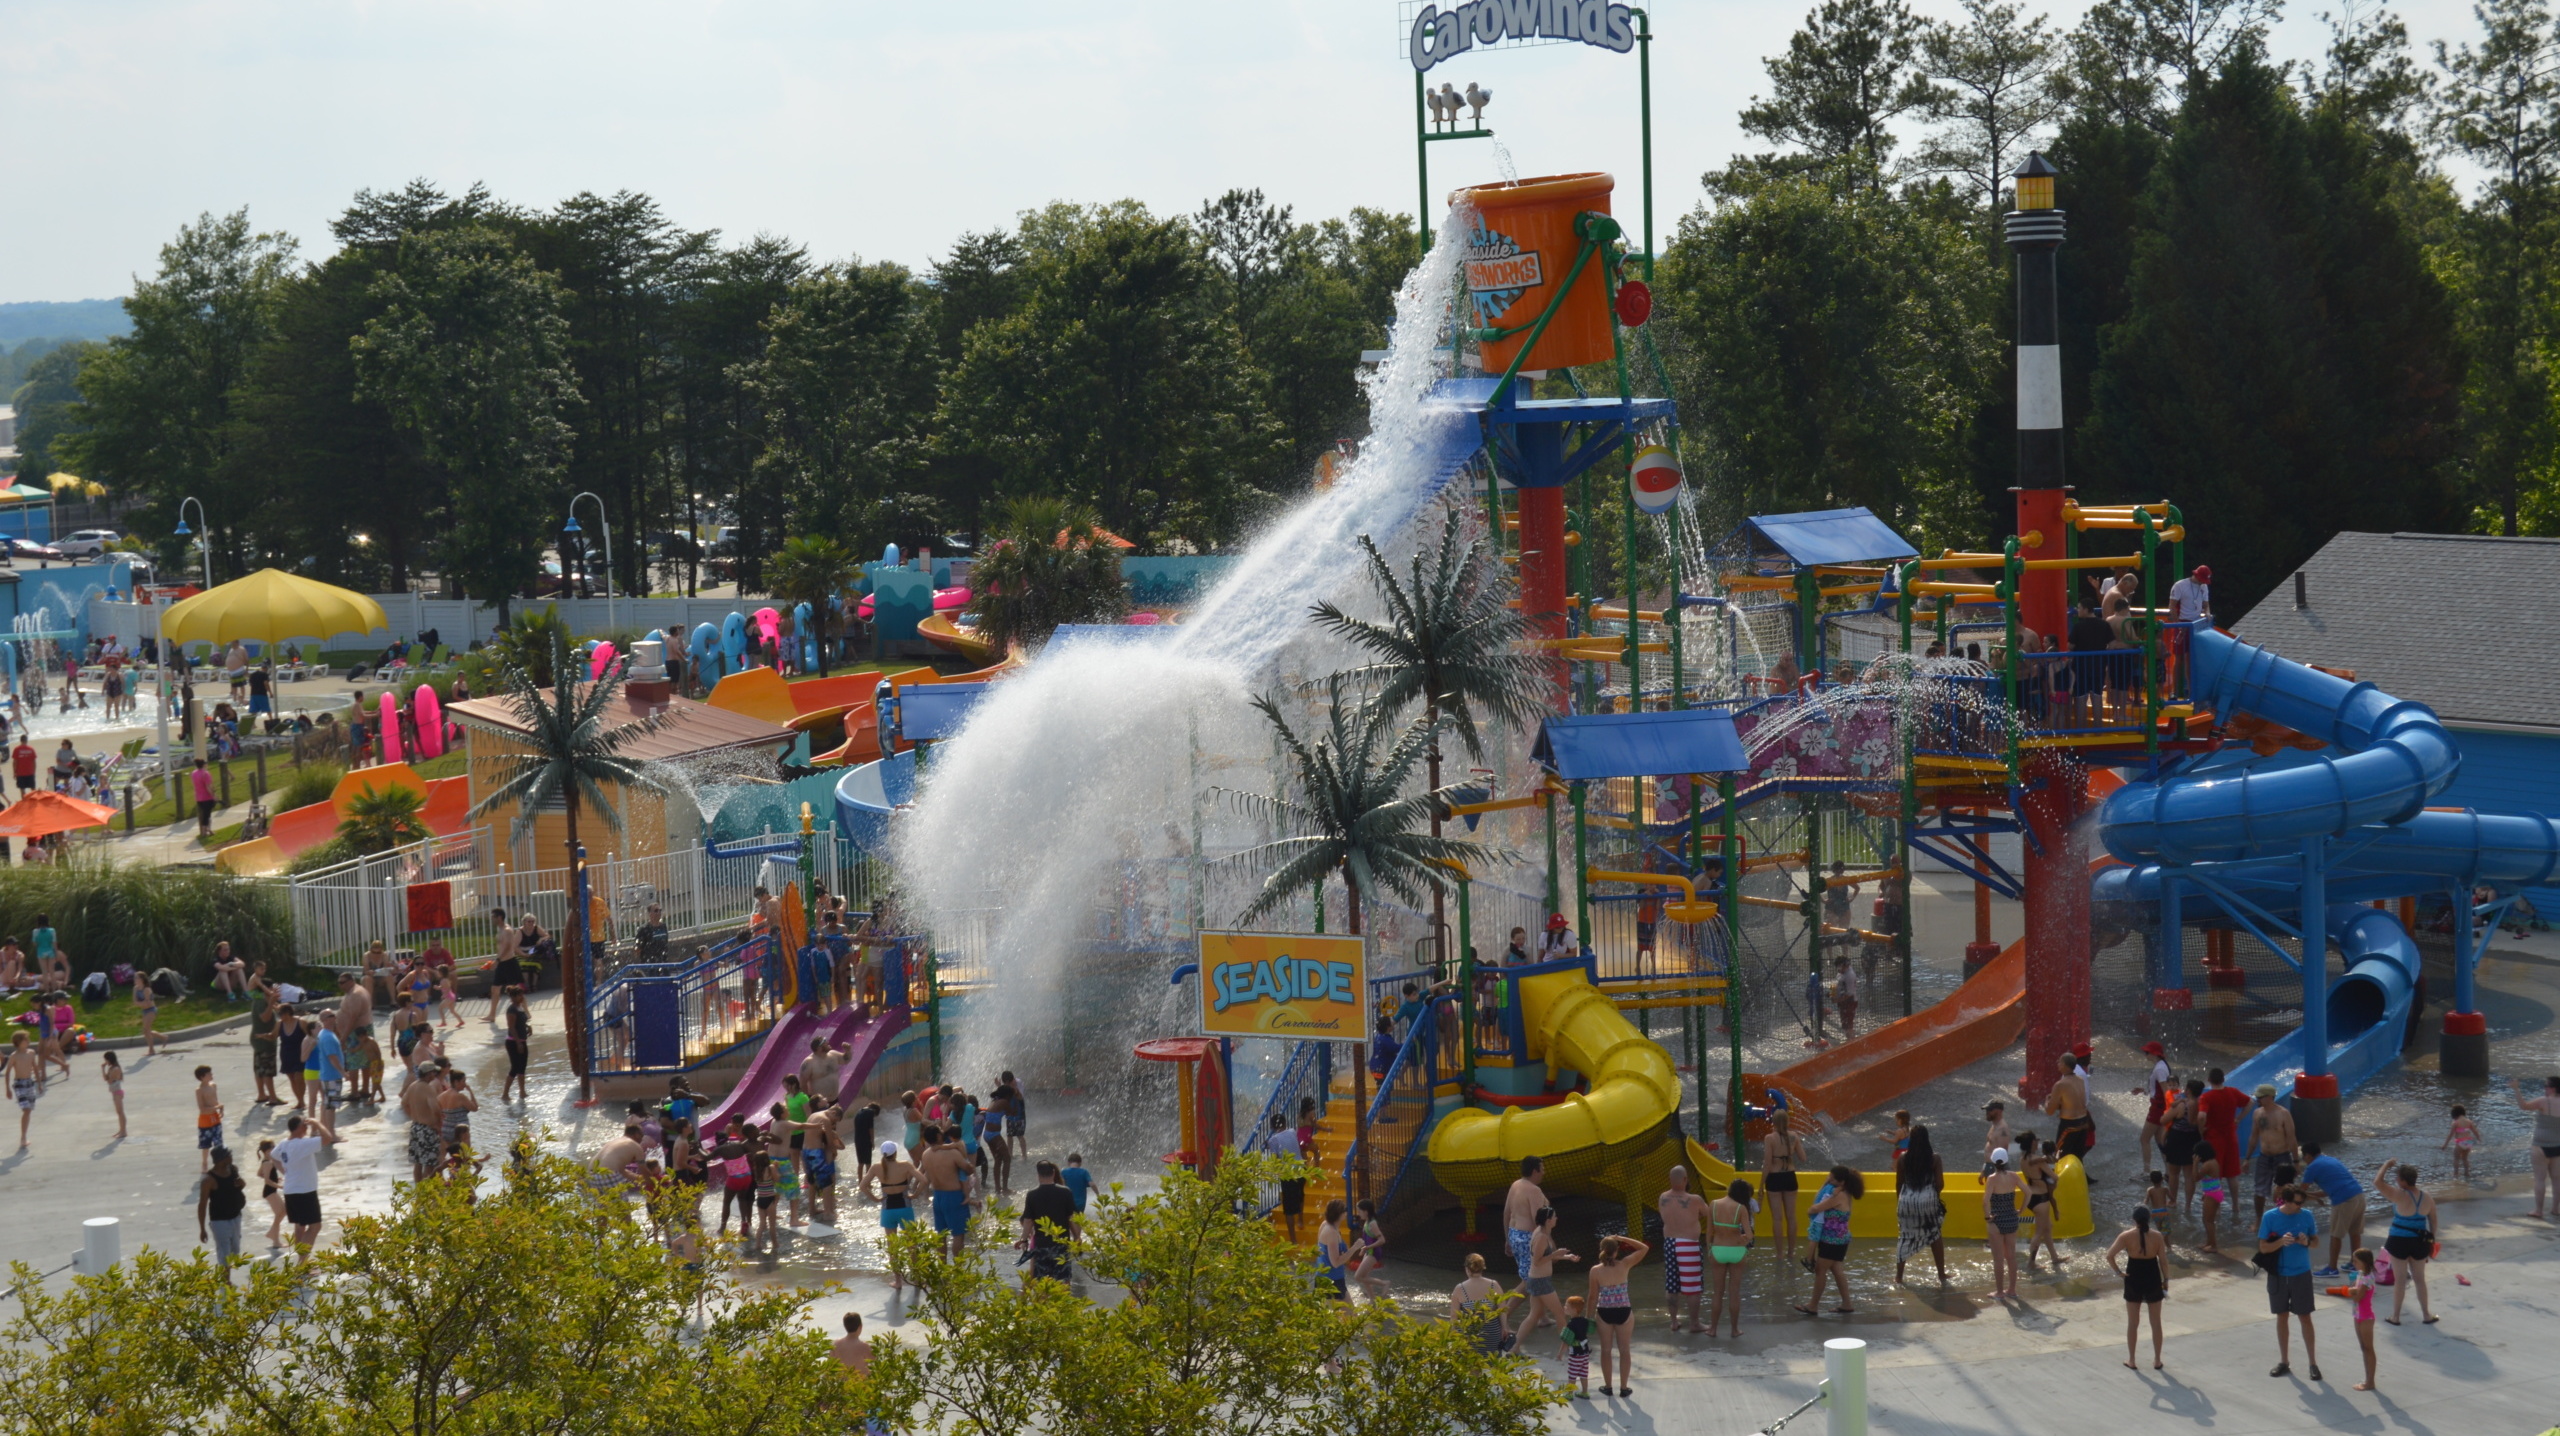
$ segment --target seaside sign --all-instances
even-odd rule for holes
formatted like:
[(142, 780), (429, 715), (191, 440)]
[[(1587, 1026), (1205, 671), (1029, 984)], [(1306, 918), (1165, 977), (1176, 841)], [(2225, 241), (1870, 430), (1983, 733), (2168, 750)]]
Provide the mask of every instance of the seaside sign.
[(1481, 46), (1490, 46), (1507, 41), (1573, 41), (1624, 54), (1634, 49), (1636, 36), (1630, 7), (1601, 0), (1468, 0), (1444, 9), (1428, 3), (1418, 12), (1408, 33), (1407, 50), (1417, 73)]
[(1367, 1033), (1362, 1011), (1367, 990), (1363, 939), (1359, 937), (1257, 932), (1205, 931), (1199, 935), (1200, 1033), (1212, 1036), (1358, 1041)]

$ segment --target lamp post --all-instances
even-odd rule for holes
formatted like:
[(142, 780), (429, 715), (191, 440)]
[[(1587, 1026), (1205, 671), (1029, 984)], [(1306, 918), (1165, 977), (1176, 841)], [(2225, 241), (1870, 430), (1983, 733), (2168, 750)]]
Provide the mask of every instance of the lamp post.
[(185, 520), (186, 507), (191, 504), (195, 505), (199, 522), (204, 525), (204, 531), (200, 536), (202, 555), (202, 575), (205, 588), (210, 589), (212, 585), (210, 570), (210, 527), (201, 501), (191, 496), (182, 499), (179, 507), (178, 520), (173, 532), (175, 536), (183, 538), (197, 535), (197, 531), (189, 527)]
[(609, 519), (602, 499), (590, 491), (582, 491), (572, 498), (567, 519), (562, 532), (570, 534), (583, 534), (576, 516), (576, 505), (580, 499), (593, 500), (603, 533), (605, 555), (607, 563), (608, 628), (618, 630), (617, 610), (614, 589), (614, 578)]

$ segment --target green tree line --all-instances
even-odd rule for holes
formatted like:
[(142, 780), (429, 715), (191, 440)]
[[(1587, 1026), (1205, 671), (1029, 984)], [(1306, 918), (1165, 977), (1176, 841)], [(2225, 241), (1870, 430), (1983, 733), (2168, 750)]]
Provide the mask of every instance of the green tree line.
[(1141, 547), (1182, 552), (1229, 543), (1267, 506), (1305, 488), (1317, 455), (1364, 424), (1355, 355), (1383, 340), (1395, 290), (1419, 256), (1411, 218), (1367, 210), (1310, 224), (1251, 190), (1231, 191), (1189, 215), (1160, 216), (1135, 203), (1047, 206), (1005, 230), (965, 235), (921, 274), (887, 262), (815, 262), (804, 247), (764, 234), (740, 244), (677, 226), (647, 196), (580, 194), (546, 211), (505, 204), (478, 186), (454, 196), (424, 182), (359, 194), (332, 225), (333, 253), (315, 262), (238, 211), (186, 225), (125, 302), (131, 333), (37, 358), (28, 379), (37, 410), (23, 472), (69, 469), (143, 505), (130, 522), (143, 534), (172, 534), (182, 498), (202, 500), (218, 579), (266, 565), (361, 587), (398, 586), (428, 571), (487, 601), (527, 592), (577, 493), (600, 495), (617, 536), (613, 559), (626, 592), (700, 582), (695, 533), (730, 526), (737, 577), (753, 592), (787, 539), (820, 535), (863, 552), (978, 530), (1009, 499), (1063, 497)]
[(1749, 513), (1866, 504), (1931, 545), (1969, 546), (2009, 532), (2015, 464), (2010, 261), (2000, 233), (2009, 176), (2032, 149), (2056, 163), (2070, 235), (2060, 254), (2068, 478), (2086, 502), (2172, 499), (2190, 522), (2190, 555), (2215, 566), (2221, 612), (2236, 616), (2339, 529), (2560, 533), (2560, 438), (2551, 383), (2560, 319), (2560, 36), (2547, 0), (2481, 0), (2474, 34), (2416, 54), (2401, 20), (2368, 4), (2344, 4), (2316, 62), (2282, 64), (2266, 48), (2276, 0), (2101, 0), (2068, 32), (2010, 2), (1966, 0), (1952, 21), (1923, 20), (1898, 0), (1823, 0), (1767, 69), (1768, 84), (1741, 116), (1745, 131), (1781, 147), (1715, 171), (1661, 261), (1663, 344), (1690, 434), (1712, 442)]

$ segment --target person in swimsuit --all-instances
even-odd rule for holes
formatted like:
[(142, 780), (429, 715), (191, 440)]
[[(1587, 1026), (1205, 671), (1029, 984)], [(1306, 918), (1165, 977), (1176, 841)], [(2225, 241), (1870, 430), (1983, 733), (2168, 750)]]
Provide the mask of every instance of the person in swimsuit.
[(1523, 1299), (1518, 1293), (1507, 1297), (1502, 1285), (1487, 1275), (1483, 1254), (1470, 1252), (1465, 1258), (1463, 1279), (1451, 1290), (1450, 1318), (1466, 1331), (1480, 1351), (1490, 1354), (1508, 1350), (1514, 1341), (1507, 1327), (1508, 1308)]
[(2272, 1083), (2260, 1083), (2255, 1089), (2255, 1103), (2249, 1114), (2250, 1122), (2249, 1147), (2253, 1156), (2252, 1177), (2257, 1216), (2262, 1217), (2270, 1195), (2284, 1171), (2299, 1169), (2298, 1141), (2291, 1112), (2276, 1101), (2277, 1090)]
[(2020, 1221), (2019, 1196), (2025, 1184), (2010, 1167), (2011, 1152), (2003, 1147), (1990, 1153), (1992, 1171), (1981, 1180), (1988, 1242), (1994, 1260), (1995, 1298), (2015, 1299), (2018, 1278), (2015, 1239)]
[(1541, 1206), (1533, 1215), (1529, 1263), (1522, 1290), (1531, 1301), (1515, 1337), (1526, 1339), (1540, 1326), (1551, 1321), (1561, 1326), (1566, 1317), (1564, 1307), (1557, 1294), (1554, 1279), (1554, 1264), (1559, 1261), (1580, 1262), (1580, 1257), (1557, 1244), (1555, 1237), (1556, 1211), (1550, 1206)]
[(1689, 1173), (1685, 1167), (1675, 1165), (1668, 1174), (1669, 1187), (1656, 1199), (1663, 1232), (1663, 1278), (1671, 1318), (1670, 1329), (1676, 1333), (1685, 1329), (1697, 1329), (1697, 1312), (1704, 1286), (1703, 1239), (1702, 1228), (1707, 1202), (1689, 1189)]
[(1587, 1399), (1590, 1394), (1588, 1380), (1594, 1323), (1585, 1312), (1585, 1299), (1579, 1296), (1566, 1299), (1567, 1317), (1560, 1325), (1558, 1355), (1566, 1362), (1566, 1385), (1571, 1395)]
[(1730, 1184), (1725, 1195), (1708, 1205), (1707, 1222), (1709, 1253), (1714, 1262), (1716, 1283), (1706, 1334), (1715, 1335), (1723, 1312), (1730, 1311), (1731, 1334), (1739, 1337), (1744, 1265), (1757, 1238), (1752, 1186), (1739, 1178)]
[(1772, 1202), (1773, 1228), (1782, 1261), (1793, 1258), (1795, 1245), (1796, 1205), (1799, 1188), (1798, 1168), (1805, 1154), (1804, 1142), (1789, 1126), (1786, 1113), (1782, 1110), (1770, 1123), (1770, 1131), (1762, 1140), (1763, 1174), (1762, 1187)]
[(2375, 1388), (2377, 1377), (2377, 1355), (2375, 1346), (2373, 1296), (2377, 1280), (2375, 1254), (2368, 1248), (2357, 1248), (2352, 1255), (2356, 1305), (2353, 1320), (2362, 1357), (2364, 1380), (2350, 1388), (2357, 1391), (2369, 1391)]
[(2531, 1216), (2537, 1219), (2560, 1220), (2560, 1075), (2546, 1076), (2541, 1095), (2527, 1098), (2520, 1078), (2514, 1084), (2517, 1103), (2520, 1109), (2536, 1114), (2528, 1161), (2534, 1179), (2535, 1203)]
[(2153, 1209), (2147, 1205), (2132, 1209), (2132, 1227), (2119, 1235), (2105, 1255), (2110, 1267), (2122, 1281), (2127, 1315), (2127, 1369), (2137, 1369), (2139, 1327), (2144, 1313), (2148, 1313), (2153, 1342), (2153, 1370), (2163, 1369), (2161, 1311), (2168, 1287), (2164, 1259), (2168, 1245), (2166, 1235), (2152, 1228)]
[(289, 1005), (282, 1008), (277, 1022), (276, 1039), (278, 1060), (294, 1094), (292, 1104), (298, 1112), (307, 1110), (307, 1096), (304, 1051), (309, 1039), (309, 1030), (296, 1009)]
[(2165, 1235), (2170, 1218), (2175, 1210), (2174, 1194), (2163, 1173), (2155, 1170), (2149, 1174), (2144, 1200), (2151, 1217), (2152, 1226)]
[(2423, 1324), (2434, 1324), (2440, 1319), (2432, 1315), (2425, 1270), (2434, 1253), (2437, 1234), (2437, 1212), (2434, 1198), (2417, 1187), (2418, 1169), (2413, 1165), (2384, 1162), (2376, 1179), (2394, 1212), (2384, 1247), (2395, 1263), (2394, 1302), (2389, 1324), (2399, 1325), (2409, 1290), (2414, 1286), (2420, 1303)]
[(2088, 1107), (2086, 1079), (2079, 1075), (2076, 1055), (2066, 1054), (2057, 1060), (2061, 1074), (2043, 1105), (2043, 1111), (2057, 1118), (2056, 1144), (2063, 1155), (2084, 1159), (2097, 1138), (2096, 1126)]
[[(1506, 1192), (1503, 1214), (1505, 1243), (1518, 1273), (1525, 1281), (1530, 1275), (1537, 1213), (1549, 1206), (1542, 1188), (1543, 1162), (1534, 1155), (1521, 1159), (1519, 1176)], [(1302, 1131), (1300, 1141), (1306, 1140)]]
[(2226, 1185), (2220, 1173), (2220, 1162), (2217, 1148), (2209, 1143), (2199, 1149), (2195, 1170), (2197, 1174), (2196, 1191), (2200, 1201), (2205, 1237), (2201, 1252), (2218, 1254), (2218, 1218), (2226, 1197)]
[(42, 1089), (42, 1061), (35, 1049), (30, 1046), (27, 1032), (21, 1030), (11, 1034), (11, 1047), (5, 1064), (13, 1098), (21, 1114), (19, 1150), (27, 1150), (31, 1116)]
[(1616, 1395), (1631, 1396), (1631, 1341), (1633, 1308), (1628, 1286), (1632, 1270), (1651, 1250), (1643, 1242), (1621, 1235), (1603, 1236), (1589, 1274), (1589, 1306), (1600, 1323), (1597, 1335), (1604, 1395), (1610, 1389), (1613, 1369), (1616, 1373)]
[(2453, 1180), (2467, 1182), (2471, 1180), (2470, 1157), (2479, 1140), (2479, 1130), (2476, 1124), (2467, 1117), (2465, 1106), (2455, 1104), (2450, 1111), (2451, 1124), (2445, 1141), (2439, 1150), (2450, 1149), (2452, 1153)]
[(2014, 1155), (2020, 1160), (2020, 1175), (2026, 1186), (2029, 1213), (2032, 1220), (2026, 1266), (2030, 1269), (2036, 1268), (2038, 1248), (2052, 1251), (2058, 1272), (2063, 1260), (2054, 1239), (2053, 1222), (2053, 1194), (2058, 1181), (2053, 1146), (2029, 1134), (2020, 1137), (2020, 1151)]
[[(117, 1140), (125, 1140), (129, 1135), (124, 1098), (124, 1085), (125, 1075), (116, 1052), (109, 1050), (102, 1055), (101, 1077), (109, 1091), (118, 1122)], [(200, 1069), (201, 1074), (211, 1069)]]
[(2167, 1062), (2164, 1045), (2155, 1040), (2145, 1044), (2143, 1050), (2153, 1063), (2143, 1088), (2133, 1089), (2133, 1094), (2147, 1097), (2146, 1111), (2140, 1134), (2140, 1160), (2147, 1169), (2154, 1145), (2163, 1143), (2168, 1105), (2179, 1088)]
[(1386, 1237), (1374, 1200), (1364, 1198), (1356, 1204), (1352, 1218), (1355, 1234), (1352, 1239), (1352, 1278), (1371, 1299), (1383, 1297), (1387, 1290), (1383, 1272), (1383, 1259)]
[(1813, 1288), (1808, 1303), (1797, 1303), (1795, 1309), (1807, 1315), (1815, 1315), (1826, 1283), (1836, 1282), (1840, 1301), (1831, 1311), (1841, 1315), (1854, 1312), (1846, 1282), (1845, 1261), (1849, 1249), (1851, 1208), (1855, 1200), (1866, 1195), (1863, 1175), (1850, 1167), (1834, 1166), (1808, 1212), (1808, 1236), (1812, 1245)]
[(280, 1192), (281, 1168), (272, 1155), (277, 1142), (272, 1139), (262, 1139), (257, 1146), (257, 1171), (262, 1183), (260, 1199), (270, 1208), (272, 1219), (266, 1242), (272, 1247), (281, 1244), (287, 1209)]
[(2171, 1205), (2192, 1208), (2196, 1156), (2203, 1143), (2203, 1130), (2197, 1102), (2205, 1090), (2202, 1079), (2188, 1079), (2183, 1090), (2172, 1097), (2168, 1108), (2161, 1144), (2161, 1162), (2171, 1192)]
[(1895, 1284), (1904, 1284), (1907, 1261), (1924, 1250), (1932, 1254), (1942, 1286), (1951, 1280), (1945, 1266), (1943, 1168), (1926, 1125), (1911, 1128), (1895, 1166), (1898, 1239)]

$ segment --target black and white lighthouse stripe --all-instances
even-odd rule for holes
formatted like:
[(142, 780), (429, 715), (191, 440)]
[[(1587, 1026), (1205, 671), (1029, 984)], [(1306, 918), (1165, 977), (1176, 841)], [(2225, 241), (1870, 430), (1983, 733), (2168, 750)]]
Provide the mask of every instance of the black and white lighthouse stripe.
[[(2063, 481), (2062, 433), (2063, 413), (2058, 323), (2057, 252), (2065, 237), (2065, 216), (2049, 207), (2021, 208), (2005, 215), (2005, 239), (2016, 255), (2016, 310), (2018, 485), (2032, 489), (2060, 487)], [(2048, 177), (2052, 167), (2036, 155), (2020, 173), (2023, 179), (2039, 166)]]

